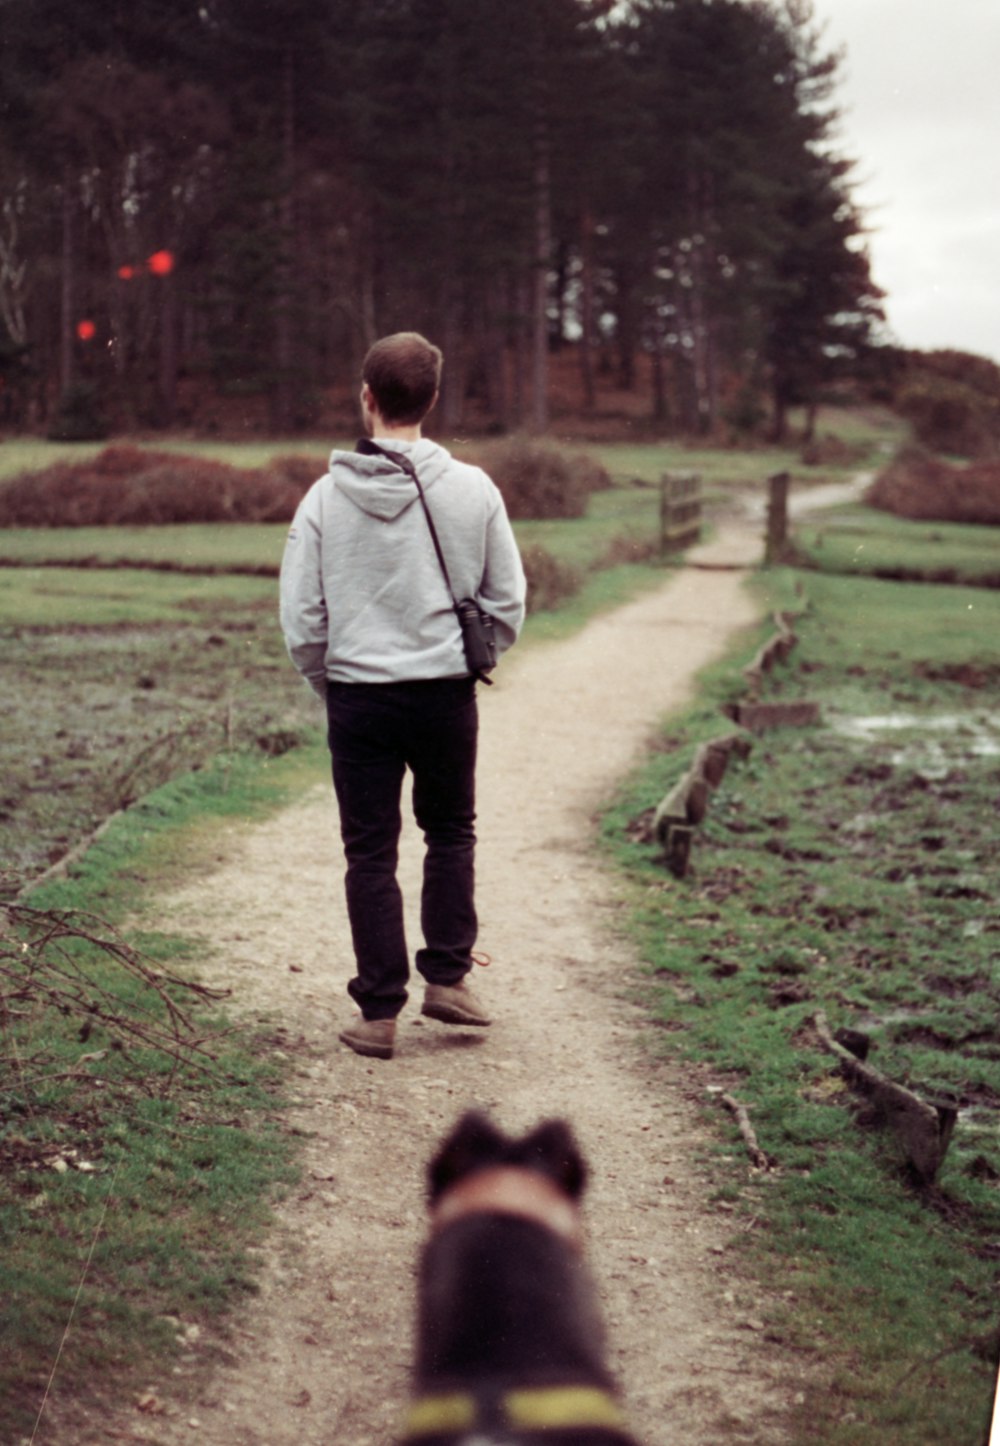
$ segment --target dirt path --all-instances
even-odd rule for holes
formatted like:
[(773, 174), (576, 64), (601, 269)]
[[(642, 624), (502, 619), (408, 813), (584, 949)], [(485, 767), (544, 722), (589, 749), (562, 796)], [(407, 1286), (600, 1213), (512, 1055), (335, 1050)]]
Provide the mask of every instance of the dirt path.
[[(636, 960), (618, 927), (615, 880), (592, 854), (592, 813), (635, 759), (656, 720), (688, 699), (694, 674), (756, 617), (737, 571), (684, 569), (653, 593), (594, 623), (569, 642), (513, 653), (481, 701), (479, 896), (483, 947), (495, 962), (475, 980), (496, 1016), (489, 1032), (450, 1031), (406, 1010), (393, 1062), (361, 1060), (335, 1041), (351, 968), (333, 800), (324, 777), (301, 803), (262, 826), (228, 832), (219, 871), (163, 902), (172, 926), (201, 934), (212, 951), (205, 975), (235, 988), (239, 1006), (280, 1026), (297, 1074), (293, 1125), (308, 1133), (303, 1183), (280, 1209), (278, 1226), (261, 1254), (262, 1294), (234, 1320), (225, 1340), (196, 1339), (175, 1375), (148, 1383), (166, 1410), (156, 1418), (130, 1413), (127, 1439), (212, 1446), (388, 1446), (407, 1392), (415, 1259), (423, 1233), (423, 1169), (436, 1140), (466, 1105), (486, 1107), (509, 1129), (558, 1113), (571, 1118), (593, 1169), (586, 1214), (591, 1260), (604, 1302), (611, 1352), (635, 1431), (644, 1443), (781, 1442), (781, 1419), (796, 1385), (760, 1335), (760, 1301), (733, 1273), (733, 1218), (712, 1202), (699, 1161), (706, 1143), (694, 1106), (696, 1084), (644, 1047), (655, 1033), (628, 997)], [(723, 535), (694, 560), (744, 565), (754, 550), (742, 534)], [(411, 904), (415, 899), (420, 850), (412, 832), (404, 840), (403, 882)], [(205, 1378), (204, 1358), (214, 1344), (226, 1353)]]

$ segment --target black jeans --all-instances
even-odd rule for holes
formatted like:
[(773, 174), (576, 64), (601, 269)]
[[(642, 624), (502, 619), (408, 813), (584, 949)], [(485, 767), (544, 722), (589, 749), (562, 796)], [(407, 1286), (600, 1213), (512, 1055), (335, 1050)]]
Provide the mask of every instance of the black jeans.
[(468, 971), (478, 928), (474, 902), (475, 778), (478, 718), (474, 679), (375, 684), (327, 684), (328, 738), (346, 862), (346, 897), (357, 971), (347, 988), (366, 1019), (394, 1018), (406, 1003), (409, 964), (397, 871), (402, 786), (407, 766), (413, 773), (413, 810), (426, 841), (421, 902), (421, 923), (425, 946), (416, 953), (416, 968), (428, 982), (454, 986)]

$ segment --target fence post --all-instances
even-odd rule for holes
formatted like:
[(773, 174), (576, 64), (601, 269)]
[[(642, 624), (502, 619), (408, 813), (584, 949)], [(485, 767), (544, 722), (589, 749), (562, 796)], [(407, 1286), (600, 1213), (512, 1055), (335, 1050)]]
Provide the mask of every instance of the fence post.
[(765, 545), (765, 565), (779, 562), (786, 548), (788, 533), (788, 498), (790, 475), (787, 471), (772, 475), (769, 479), (769, 492), (767, 514), (767, 529)]

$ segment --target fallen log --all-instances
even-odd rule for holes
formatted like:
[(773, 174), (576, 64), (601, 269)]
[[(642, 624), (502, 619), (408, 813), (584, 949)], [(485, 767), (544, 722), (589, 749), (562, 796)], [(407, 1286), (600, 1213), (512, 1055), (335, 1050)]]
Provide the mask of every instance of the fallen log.
[(755, 701), (739, 702), (727, 707), (728, 715), (741, 726), (752, 732), (761, 732), (770, 728), (794, 726), (809, 726), (819, 721), (819, 704), (805, 699), (785, 702), (759, 702)]
[(895, 1132), (916, 1175), (925, 1184), (932, 1183), (944, 1158), (954, 1129), (958, 1109), (951, 1105), (929, 1103), (907, 1088), (887, 1078), (840, 1043), (831, 1032), (824, 1011), (818, 1011), (813, 1018), (816, 1032), (824, 1048), (838, 1060), (842, 1074), (852, 1086), (871, 1099), (881, 1117)]
[(792, 631), (790, 617), (782, 612), (774, 613), (774, 621), (778, 630), (758, 651), (752, 660), (742, 671), (745, 679), (755, 698), (758, 694), (763, 681), (763, 674), (771, 671), (776, 662), (785, 662), (797, 641), (797, 635)]

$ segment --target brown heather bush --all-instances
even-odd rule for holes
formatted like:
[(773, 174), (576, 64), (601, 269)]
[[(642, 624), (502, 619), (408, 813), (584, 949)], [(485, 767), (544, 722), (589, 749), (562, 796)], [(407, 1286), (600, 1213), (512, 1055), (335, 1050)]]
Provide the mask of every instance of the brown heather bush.
[(570, 455), (526, 438), (513, 438), (478, 443), (465, 454), (468, 460), (484, 468), (498, 485), (511, 519), (573, 518), (584, 516), (591, 493), (611, 487), (611, 478), (602, 466), (583, 454)]
[(902, 448), (890, 465), (881, 472), (867, 493), (867, 501), (877, 508), (908, 519), (944, 522), (957, 522), (1000, 525), (1000, 462), (983, 462), (961, 467), (951, 465), (917, 447)]
[(535, 543), (522, 551), (522, 559), (527, 581), (527, 611), (533, 613), (556, 609), (562, 601), (575, 595), (581, 587), (582, 577), (578, 569), (561, 562), (542, 546)]
[[(246, 469), (202, 457), (119, 445), (106, 448), (92, 458), (74, 462), (61, 461), (36, 471), (22, 473), (0, 484), (0, 527), (60, 527), (241, 521), (248, 522), (288, 521), (308, 487), (326, 471), (326, 459), (289, 456), (275, 458), (262, 468)], [(611, 486), (607, 472), (586, 455), (569, 455), (524, 438), (482, 443), (469, 458), (486, 469), (498, 484), (512, 518), (570, 518), (584, 515), (591, 492)]]
[(968, 385), (945, 377), (924, 375), (915, 378), (902, 388), (896, 400), (897, 411), (910, 422), (917, 442), (929, 450), (972, 458), (992, 458), (1000, 454), (1000, 398), (995, 394), (988, 396)]
[(113, 446), (81, 462), (58, 462), (45, 469), (19, 474), (0, 486), (0, 527), (59, 527), (214, 522), (277, 522), (290, 520), (303, 493), (325, 470), (325, 460), (296, 457), (274, 458), (263, 468), (244, 469), (204, 458), (124, 446)]

